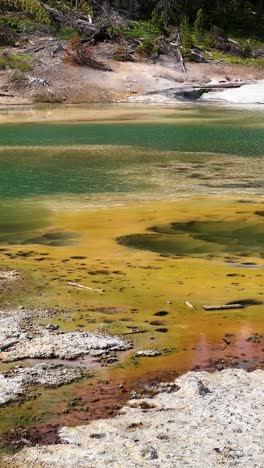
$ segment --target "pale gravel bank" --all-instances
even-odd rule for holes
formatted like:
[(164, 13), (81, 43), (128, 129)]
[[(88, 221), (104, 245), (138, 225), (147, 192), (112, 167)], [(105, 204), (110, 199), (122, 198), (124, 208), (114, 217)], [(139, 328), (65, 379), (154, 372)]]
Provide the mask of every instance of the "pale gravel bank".
[(29, 448), (24, 449), (18, 454), (3, 462), (3, 466), (34, 468), (47, 467), (94, 468), (98, 467), (129, 468), (144, 467), (177, 468), (185, 467), (198, 468), (229, 467), (260, 468), (264, 467), (264, 371), (258, 370), (250, 374), (243, 370), (230, 369), (210, 374), (205, 372), (191, 372), (179, 378), (173, 384), (161, 384), (158, 394), (152, 399), (134, 399), (130, 401), (119, 416), (111, 419), (91, 422), (89, 425), (72, 428), (63, 427), (60, 431), (62, 444), (53, 446)]

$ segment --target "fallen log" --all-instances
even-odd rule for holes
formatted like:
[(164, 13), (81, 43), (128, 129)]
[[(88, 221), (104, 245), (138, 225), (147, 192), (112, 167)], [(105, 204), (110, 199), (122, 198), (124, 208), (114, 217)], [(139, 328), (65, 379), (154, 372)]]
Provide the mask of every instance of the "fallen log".
[(132, 330), (128, 332), (124, 332), (123, 335), (128, 335), (139, 334), (143, 334), (147, 332), (147, 330)]
[(97, 288), (94, 288), (86, 286), (76, 283), (72, 282), (68, 282), (68, 285), (72, 287), (88, 290), (93, 292), (104, 293), (105, 291), (105, 290)]
[(72, 51), (72, 56), (76, 64), (82, 66), (87, 66), (94, 69), (104, 71), (112, 71), (111, 67), (110, 67), (106, 64), (103, 63), (96, 60), (92, 57), (91, 52), (88, 45), (84, 44), (81, 43), (76, 49), (75, 51)]
[(109, 35), (107, 31), (104, 26), (94, 25), (90, 20), (89, 14), (87, 17), (83, 16), (83, 19), (79, 13), (74, 13), (72, 10), (68, 12), (67, 11), (63, 12), (52, 7), (46, 4), (41, 2), (41, 5), (47, 13), (52, 20), (56, 23), (63, 26), (69, 26), (83, 35), (83, 34), (94, 40), (95, 42), (104, 40), (109, 39)]
[(222, 310), (236, 309), (240, 309), (244, 307), (242, 304), (225, 304), (227, 305), (210, 306), (203, 306), (203, 309), (207, 311)]
[(20, 342), (17, 340), (15, 341), (13, 341), (0, 346), (0, 352), (6, 351), (6, 350), (15, 345)]
[(245, 85), (253, 83), (249, 81), (237, 81), (239, 82), (235, 82), (217, 83), (209, 84), (195, 85), (191, 86), (195, 89), (197, 88), (201, 89), (226, 89), (239, 88)]

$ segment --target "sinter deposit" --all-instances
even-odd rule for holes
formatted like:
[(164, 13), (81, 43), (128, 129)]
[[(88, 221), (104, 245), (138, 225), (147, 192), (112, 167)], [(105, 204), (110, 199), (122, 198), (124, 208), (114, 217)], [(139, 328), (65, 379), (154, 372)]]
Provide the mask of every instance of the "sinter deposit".
[(56, 467), (87, 468), (108, 466), (118, 468), (154, 467), (171, 468), (192, 467), (190, 468), (219, 467), (263, 468), (264, 464), (264, 394), (263, 390), (264, 374), (260, 369), (250, 374), (243, 370), (229, 370), (210, 374), (205, 372), (189, 373), (176, 380), (176, 385), (161, 384), (158, 394), (152, 399), (131, 400), (119, 416), (111, 419), (91, 422), (88, 426), (62, 428), (59, 432), (63, 444), (54, 446), (29, 448), (24, 449), (7, 462), (9, 466), (33, 468), (42, 467)]
[(223, 91), (211, 92), (207, 93), (202, 96), (201, 100), (206, 101), (222, 101), (237, 104), (264, 104), (264, 79), (255, 84), (247, 84), (239, 88), (233, 89), (227, 89)]
[(84, 354), (89, 354), (92, 350), (121, 351), (126, 350), (131, 348), (131, 344), (118, 337), (114, 337), (110, 336), (78, 331), (65, 333), (59, 330), (57, 326), (50, 325), (46, 327), (37, 326), (30, 320), (28, 312), (20, 311), (5, 313), (3, 310), (0, 319), (0, 361), (5, 362), (11, 362), (27, 358), (40, 359), (60, 358), (67, 359), (75, 359)]
[(55, 387), (69, 383), (84, 376), (84, 370), (77, 367), (72, 367), (55, 364), (46, 364), (42, 363), (34, 366), (25, 368), (21, 367), (0, 374), (0, 406), (10, 403), (24, 397), (29, 398), (34, 397), (33, 388), (39, 385), (45, 387)]

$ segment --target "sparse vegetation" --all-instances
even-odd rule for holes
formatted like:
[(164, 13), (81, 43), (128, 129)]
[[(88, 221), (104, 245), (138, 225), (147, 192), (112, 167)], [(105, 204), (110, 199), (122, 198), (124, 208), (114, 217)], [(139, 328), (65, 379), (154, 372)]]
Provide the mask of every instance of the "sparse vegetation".
[(62, 102), (62, 99), (57, 96), (49, 94), (50, 95), (42, 94), (36, 94), (34, 98), (34, 101), (37, 103), (51, 104), (60, 103)]
[(27, 80), (27, 76), (26, 78), (25, 74), (21, 73), (22, 72), (15, 71), (11, 78), (12, 81), (25, 81)]
[[(69, 46), (64, 58), (68, 63), (98, 67), (93, 47), (98, 42), (109, 41), (117, 45), (116, 51), (112, 51), (112, 58), (118, 61), (130, 61), (150, 58), (156, 60), (160, 54), (174, 54), (175, 50), (171, 50), (171, 44), (180, 40), (179, 54), (186, 60), (197, 61), (211, 61), (220, 60), (227, 63), (240, 64), (262, 69), (264, 57), (264, 41), (262, 40), (264, 31), (264, 9), (263, 2), (250, 0), (246, 1), (234, 0), (228, 3), (215, 0), (192, 0), (188, 2), (184, 0), (150, 0), (142, 2), (131, 0), (128, 4), (122, 0), (110, 0), (102, 6), (93, 0), (77, 0), (74, 4), (69, 0), (1, 0), (0, 11), (0, 44), (8, 46), (24, 40), (24, 34), (43, 33), (53, 34), (60, 39), (69, 41)], [(23, 73), (30, 69), (30, 60), (13, 56), (0, 56), (0, 69), (13, 68)], [(99, 69), (106, 69), (103, 64), (99, 62)]]
[(30, 63), (31, 59), (27, 55), (21, 54), (10, 54), (6, 52), (5, 52), (0, 55), (0, 70), (2, 70), (8, 68), (20, 71), (21, 72), (25, 72), (30, 70), (31, 69), (31, 65)]

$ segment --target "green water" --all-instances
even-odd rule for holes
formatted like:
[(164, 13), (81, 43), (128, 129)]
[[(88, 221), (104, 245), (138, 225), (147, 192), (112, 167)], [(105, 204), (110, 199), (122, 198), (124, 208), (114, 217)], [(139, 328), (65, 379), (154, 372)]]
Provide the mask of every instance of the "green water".
[(94, 194), (143, 193), (156, 194), (188, 192), (184, 184), (191, 184), (195, 193), (218, 187), (224, 191), (239, 189), (245, 189), (249, 191), (263, 190), (261, 175), (263, 171), (264, 139), (263, 112), (237, 111), (226, 109), (212, 109), (204, 107), (191, 110), (178, 109), (168, 115), (166, 109), (158, 114), (159, 118), (152, 122), (142, 120), (138, 122), (132, 121), (120, 122), (116, 121), (100, 122), (50, 123), (44, 122), (34, 123), (7, 123), (0, 126), (0, 197), (22, 198), (66, 194)]
[[(73, 235), (67, 234), (63, 241), (59, 235), (53, 240), (36, 236), (34, 231), (48, 225), (50, 210), (56, 205), (57, 210), (62, 203), (75, 201), (86, 206), (107, 206), (111, 204), (125, 204), (129, 201), (140, 202), (147, 199), (175, 199), (183, 195), (232, 194), (236, 193), (246, 195), (263, 194), (264, 152), (264, 139), (263, 112), (200, 107), (184, 108), (169, 111), (152, 110), (153, 121), (149, 121), (149, 115), (137, 122), (137, 111), (131, 111), (130, 120), (123, 121), (111, 120), (104, 122), (77, 122), (49, 123), (45, 122), (5, 123), (0, 125), (0, 199), (5, 200), (0, 209), (0, 241), (14, 243), (27, 243), (33, 240), (46, 244), (53, 242), (58, 245), (64, 242), (74, 243)], [(44, 197), (52, 201), (49, 206), (40, 204)]]
[[(128, 358), (113, 370), (107, 367), (107, 379), (121, 375), (121, 383), (166, 370), (181, 372), (192, 369), (195, 364), (207, 365), (210, 359), (223, 358), (223, 337), (231, 333), (234, 338), (233, 354), (256, 358), (254, 349), (249, 349), (247, 338), (255, 332), (262, 333), (263, 301), (263, 278), (262, 271), (264, 227), (263, 183), (264, 165), (264, 138), (263, 111), (237, 110), (222, 108), (184, 106), (178, 109), (153, 109), (144, 116), (144, 110), (128, 109), (129, 117), (120, 117), (119, 108), (114, 108), (115, 118), (99, 122), (85, 121), (82, 107), (82, 122), (77, 121), (78, 109), (73, 111), (77, 122), (69, 123), (26, 122), (29, 111), (25, 111), (25, 123), (5, 123), (0, 125), (0, 258), (2, 266), (21, 271), (23, 280), (1, 293), (2, 306), (9, 308), (22, 305), (30, 310), (51, 310), (50, 314), (31, 319), (44, 325), (55, 322), (64, 330), (96, 330), (103, 333), (128, 334), (137, 327), (144, 332), (131, 336), (136, 349), (172, 349), (172, 354), (146, 362)], [(78, 384), (50, 391), (41, 389), (40, 396), (30, 402), (1, 409), (0, 431), (24, 425), (62, 422), (62, 411), (79, 391), (90, 409), (89, 419), (94, 418), (92, 402), (97, 400), (89, 394), (90, 382), (83, 381), (81, 391)], [(248, 309), (220, 316), (205, 314), (202, 305), (234, 302), (249, 303)], [(102, 295), (69, 287), (69, 281), (106, 290)], [(85, 421), (72, 409), (71, 424), (81, 424)], [(161, 330), (156, 320), (165, 309)], [(195, 305), (195, 310), (186, 309), (186, 299)], [(244, 267), (245, 262), (257, 267), (248, 271)], [(71, 109), (65, 109), (66, 117), (72, 120)], [(45, 118), (49, 116), (50, 108), (42, 111)]]
[(63, 124), (55, 123), (49, 124), (45, 123), (7, 124), (2, 125), (0, 129), (0, 144), (13, 146), (20, 145), (32, 146), (65, 145), (126, 145), (177, 151), (211, 152), (249, 156), (263, 156), (263, 128), (246, 127), (244, 121), (240, 124), (238, 115), (236, 122), (232, 121), (227, 123), (221, 121), (203, 122), (201, 117), (201, 121), (190, 118), (190, 122), (181, 123), (177, 121), (168, 123), (159, 122), (147, 123), (142, 122), (136, 123), (71, 123)]

